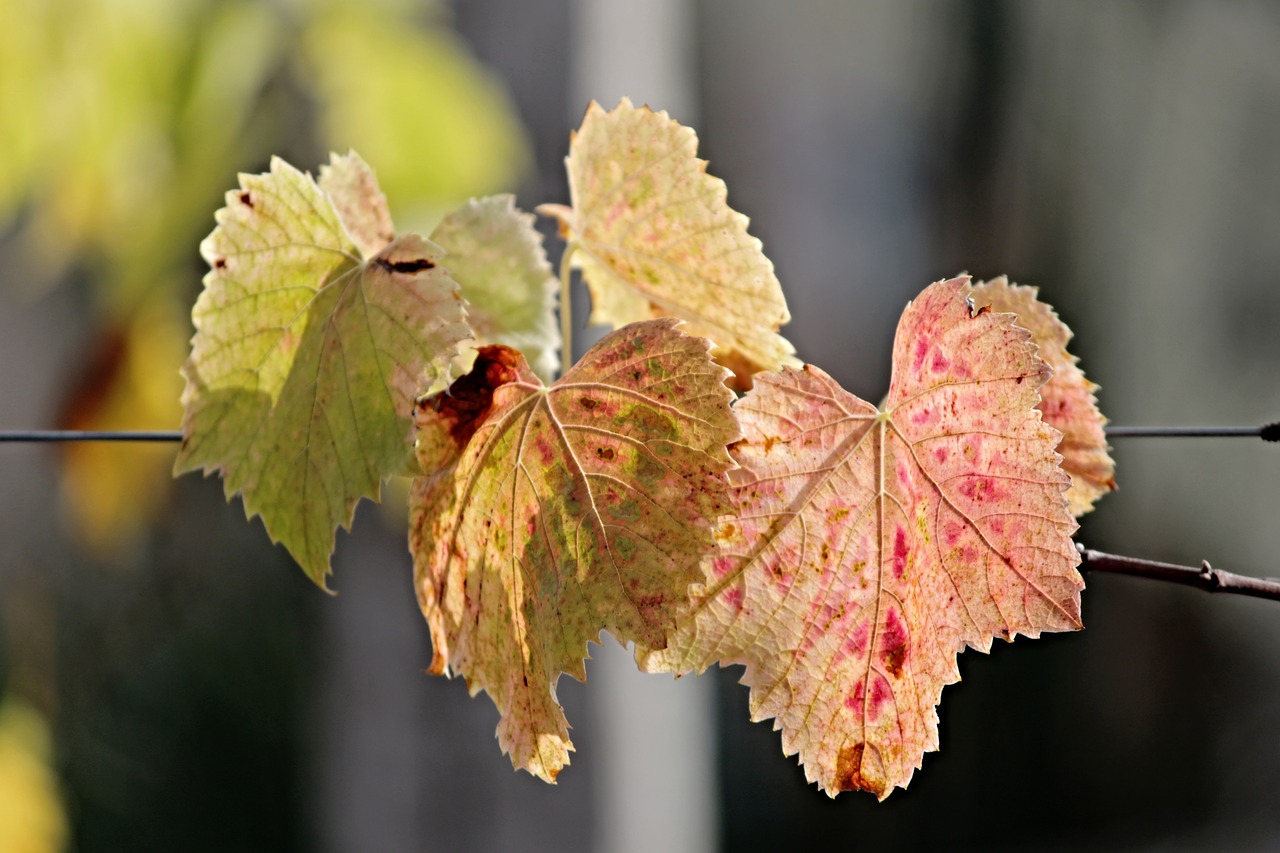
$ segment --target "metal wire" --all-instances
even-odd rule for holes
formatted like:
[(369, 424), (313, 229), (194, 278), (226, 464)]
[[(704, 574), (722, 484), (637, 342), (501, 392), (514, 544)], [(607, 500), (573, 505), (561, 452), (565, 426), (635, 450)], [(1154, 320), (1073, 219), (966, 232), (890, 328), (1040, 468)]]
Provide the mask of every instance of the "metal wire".
[(179, 442), (183, 439), (181, 431), (85, 431), (63, 430), (28, 430), (26, 431), (0, 431), (0, 442), (65, 442), (88, 441), (142, 442)]

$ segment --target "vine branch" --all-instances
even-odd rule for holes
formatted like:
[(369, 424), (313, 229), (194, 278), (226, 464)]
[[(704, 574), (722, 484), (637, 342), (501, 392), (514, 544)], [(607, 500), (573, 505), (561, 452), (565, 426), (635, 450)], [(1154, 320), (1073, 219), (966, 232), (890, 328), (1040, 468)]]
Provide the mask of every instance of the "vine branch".
[(73, 442), (77, 441), (156, 442), (178, 442), (182, 440), (182, 431), (87, 431), (65, 430), (26, 430), (24, 431), (0, 431), (0, 442)]
[(1128, 575), (1195, 587), (1207, 592), (1236, 594), (1280, 601), (1280, 580), (1251, 577), (1214, 569), (1206, 559), (1199, 568), (1111, 554), (1094, 550), (1077, 543), (1077, 548), (1081, 556), (1080, 572), (1089, 571)]
[(1280, 442), (1280, 421), (1255, 427), (1206, 427), (1184, 426), (1106, 426), (1105, 431), (1108, 438), (1131, 437), (1257, 437), (1270, 442)]
[[(1280, 421), (1254, 427), (1134, 426), (1106, 426), (1106, 434), (1109, 438), (1128, 437), (1256, 437), (1268, 442), (1280, 442)], [(85, 431), (63, 430), (0, 430), (0, 442), (134, 441), (178, 442), (183, 438), (180, 431)], [(567, 261), (574, 247), (571, 243), (562, 259), (561, 273), (561, 316), (563, 344), (561, 373), (571, 364), (571, 324), (568, 293), (570, 272)]]
[[(1112, 554), (1087, 548), (1082, 544), (1076, 543), (1081, 557), (1080, 571), (1128, 575), (1193, 587), (1212, 593), (1227, 593), (1280, 601), (1280, 579), (1255, 578), (1213, 568), (1207, 560), (1195, 567)], [(76, 441), (157, 442), (178, 442), (183, 439), (181, 431), (85, 431), (63, 430), (0, 430), (0, 442), (72, 442)], [(1280, 441), (1280, 422), (1255, 428), (1139, 427), (1109, 427), (1108, 435), (1155, 437), (1174, 436), (1239, 436), (1260, 437), (1267, 441)]]

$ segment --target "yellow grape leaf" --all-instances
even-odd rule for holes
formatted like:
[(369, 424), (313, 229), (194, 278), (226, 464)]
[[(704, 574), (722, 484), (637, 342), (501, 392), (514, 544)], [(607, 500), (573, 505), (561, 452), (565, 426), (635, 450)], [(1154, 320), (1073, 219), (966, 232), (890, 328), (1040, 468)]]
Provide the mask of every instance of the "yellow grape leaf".
[(439, 445), (453, 443), (461, 452), (450, 467), (416, 481), (411, 498), (410, 539), (418, 597), (433, 637), (432, 673), (463, 673), (472, 694), (487, 691), (501, 714), (497, 738), (515, 766), (551, 782), (569, 761), (568, 726), (555, 694), (561, 672), (585, 680), (586, 645), (606, 629), (619, 641), (664, 648), (678, 607), (687, 602), (689, 585), (700, 578), (699, 559), (713, 547), (712, 526), (726, 507), (728, 443), (738, 438), (723, 370), (709, 359), (709, 341), (677, 331), (675, 319), (659, 319), (624, 327), (605, 337), (556, 383), (544, 387), (518, 352), (500, 345), (481, 348), (471, 373), (457, 380), (448, 392), (420, 403), (420, 455), (424, 471), (451, 455)]
[(430, 237), (447, 252), (447, 263), (452, 277), (458, 281), (468, 302), (468, 319), (477, 336), (478, 344), (503, 344), (521, 351), (539, 378), (550, 382), (560, 368), (559, 351), (561, 339), (556, 320), (557, 281), (546, 257), (541, 234), (533, 227), (534, 216), (516, 209), (513, 196), (506, 194), (471, 200), (445, 216)]
[(1116, 488), (1114, 462), (1109, 455), (1104, 427), (1107, 421), (1099, 411), (1095, 394), (1097, 386), (1086, 378), (1075, 357), (1066, 350), (1072, 333), (1050, 306), (1038, 299), (1037, 288), (1011, 284), (1002, 276), (991, 281), (978, 283), (973, 290), (975, 304), (1018, 315), (1017, 323), (1031, 332), (1032, 342), (1039, 347), (1039, 355), (1054, 371), (1052, 378), (1042, 387), (1040, 408), (1045, 421), (1064, 435), (1057, 451), (1063, 456), (1062, 466), (1073, 481), (1067, 497), (1072, 513), (1078, 517), (1092, 510), (1097, 499)]
[(69, 830), (56, 775), (51, 766), (53, 755), (52, 740), (46, 723), (34, 710), (12, 698), (0, 702), (0, 850), (22, 853), (58, 853), (66, 848)]
[(690, 332), (707, 336), (723, 351), (716, 357), (732, 367), (745, 385), (753, 371), (800, 363), (793, 358), (794, 347), (776, 331), (790, 319), (781, 287), (758, 239), (747, 234), (748, 218), (728, 207), (725, 182), (706, 173), (706, 161), (698, 159), (695, 131), (645, 107), (636, 108), (625, 98), (608, 113), (592, 101), (580, 129), (572, 136), (567, 166), (572, 208), (546, 204), (538, 210), (557, 217), (572, 249), (571, 264), (581, 269), (592, 296), (592, 322), (618, 326), (656, 316), (675, 316), (690, 322)]
[(890, 392), (881, 410), (849, 393), (815, 367), (757, 375), (755, 388), (734, 406), (746, 437), (730, 449), (740, 468), (730, 473), (737, 518), (723, 522), (716, 533), (721, 549), (705, 564), (705, 587), (694, 591), (692, 608), (666, 650), (639, 654), (643, 668), (682, 672), (719, 662), (745, 665), (752, 720), (775, 718), (786, 754), (799, 753), (807, 778), (829, 793), (861, 788), (883, 798), (910, 779), (925, 753), (938, 747), (936, 707), (944, 685), (958, 680), (957, 655), (966, 645), (988, 652), (992, 638), (1080, 628), (1078, 556), (1070, 538), (1076, 527), (1062, 494), (1068, 483), (1054, 451), (1060, 435), (1040, 419), (1037, 390), (1051, 373), (1010, 314), (971, 310), (964, 277), (933, 284), (906, 308), (897, 330)]
[(332, 202), (310, 176), (275, 158), (267, 175), (240, 175), (241, 189), (229, 192), (212, 234), (200, 246), (211, 268), (192, 314), (196, 329), (185, 375), (183, 438), (174, 473), (198, 469), (222, 474), (227, 497), (242, 493), (247, 516), (260, 515), (272, 540), (283, 543), (313, 581), (323, 586), (338, 525), (349, 527), (359, 497), (377, 497), (382, 478), (411, 471), (414, 399), (446, 373), (460, 341), (471, 338), (457, 286), (437, 264), (444, 253), (435, 245), (416, 235), (403, 236), (370, 257), (362, 256)]
[[(183, 382), (172, 366), (181, 362), (186, 350), (187, 323), (181, 311), (171, 309), (167, 297), (149, 299), (133, 316), (108, 323), (70, 378), (56, 421), (59, 430), (130, 430), (142, 425), (172, 426), (182, 414), (178, 401)], [(134, 546), (157, 510), (164, 506), (169, 494), (168, 471), (172, 467), (173, 449), (167, 444), (142, 442), (69, 442), (60, 449), (60, 477), (64, 501), (85, 544), (104, 557), (122, 557)]]

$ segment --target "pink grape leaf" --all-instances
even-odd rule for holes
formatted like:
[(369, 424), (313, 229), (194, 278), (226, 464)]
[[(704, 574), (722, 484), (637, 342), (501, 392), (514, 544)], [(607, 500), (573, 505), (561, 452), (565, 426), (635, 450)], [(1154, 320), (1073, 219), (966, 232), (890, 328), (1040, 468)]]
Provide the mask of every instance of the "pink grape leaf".
[(988, 652), (992, 638), (1080, 628), (1078, 556), (1070, 538), (1076, 527), (1062, 494), (1068, 483), (1054, 450), (1060, 435), (1040, 419), (1037, 390), (1051, 373), (1010, 314), (970, 310), (965, 277), (933, 284), (906, 308), (897, 330), (890, 390), (882, 410), (848, 393), (816, 367), (759, 374), (754, 389), (734, 406), (746, 437), (730, 449), (740, 468), (730, 473), (737, 519), (723, 521), (716, 532), (721, 549), (705, 563), (705, 586), (694, 588), (692, 607), (666, 649), (637, 654), (643, 669), (685, 672), (712, 664), (745, 664), (752, 720), (775, 718), (786, 754), (799, 753), (807, 778), (829, 793), (861, 788), (883, 799), (896, 786), (905, 787), (926, 752), (938, 748), (936, 708), (943, 686), (959, 679), (956, 656), (966, 645)]
[(381, 191), (372, 168), (353, 150), (344, 156), (332, 152), (330, 163), (321, 166), (318, 186), (330, 199), (347, 233), (364, 257), (372, 257), (395, 239), (395, 231), (386, 198)]
[(1012, 284), (1003, 276), (991, 281), (979, 283), (973, 287), (975, 304), (1018, 315), (1017, 324), (1031, 332), (1032, 342), (1039, 347), (1039, 355), (1054, 371), (1053, 376), (1040, 390), (1042, 400), (1039, 406), (1045, 421), (1064, 435), (1057, 451), (1063, 456), (1062, 466), (1073, 482), (1066, 496), (1072, 512), (1077, 517), (1092, 510), (1097, 499), (1115, 489), (1115, 464), (1109, 454), (1104, 428), (1108, 420), (1099, 411), (1095, 394), (1097, 386), (1086, 378), (1075, 357), (1066, 348), (1073, 334), (1049, 305), (1039, 300), (1037, 288)]
[(798, 363), (792, 345), (776, 331), (790, 319), (781, 286), (759, 240), (747, 234), (748, 218), (728, 206), (725, 182), (706, 173), (707, 162), (697, 157), (697, 134), (667, 116), (624, 99), (608, 113), (593, 100), (578, 131), (573, 134), (566, 163), (572, 206), (542, 205), (538, 211), (556, 217), (571, 248), (571, 265), (581, 268), (592, 298), (591, 322), (618, 326), (656, 316), (675, 316), (690, 322), (690, 331), (711, 338), (718, 348), (716, 358), (734, 370), (741, 385), (749, 387), (752, 372)]
[(519, 352), (499, 344), (480, 348), (473, 369), (446, 392), (419, 403), (419, 450), (422, 469), (438, 473), (415, 481), (411, 499), (410, 548), (414, 555), (416, 588), (434, 647), (431, 673), (463, 673), (472, 694), (486, 690), (501, 713), (498, 741), (515, 766), (551, 782), (569, 761), (568, 726), (555, 694), (560, 673), (584, 680), (586, 645), (606, 630), (619, 640), (663, 649), (690, 585), (701, 578), (699, 559), (714, 548), (713, 524), (727, 506), (729, 456), (726, 445), (739, 437), (722, 368), (709, 359), (709, 341), (677, 331), (678, 320), (658, 319), (626, 326), (606, 336), (557, 382), (544, 387)]

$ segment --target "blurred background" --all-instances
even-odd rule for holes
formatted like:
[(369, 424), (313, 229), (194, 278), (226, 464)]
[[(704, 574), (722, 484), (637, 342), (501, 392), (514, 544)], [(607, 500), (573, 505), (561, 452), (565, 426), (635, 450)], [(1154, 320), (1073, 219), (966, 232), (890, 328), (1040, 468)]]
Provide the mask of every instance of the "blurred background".
[[(273, 152), (312, 171), (332, 151), (354, 147), (377, 169), (401, 230), (428, 229), (441, 212), (473, 195), (516, 189), (522, 207), (567, 200), (562, 157), (590, 97), (610, 107), (625, 93), (697, 128), (705, 156), (777, 266), (795, 319), (784, 331), (808, 359), (869, 400), (885, 394), (892, 334), (902, 306), (928, 282), (963, 271), (1036, 285), (1078, 334), (1074, 347), (1116, 424), (1257, 424), (1280, 416), (1280, 8), (1261, 0), (1063, 3), (980, 0), (768, 3), (763, 0), (438, 0), (0, 0), (0, 428), (176, 429), (190, 313), (204, 270), (196, 250), (237, 171), (264, 171)], [(637, 674), (612, 639), (592, 651), (588, 686), (564, 678), (559, 688), (579, 751), (555, 788), (513, 771), (493, 739), (496, 711), (458, 682), (427, 677), (429, 634), (413, 599), (401, 504), (361, 505), (353, 536), (339, 535), (332, 598), (319, 592), (213, 480), (169, 478), (172, 445), (0, 446), (0, 850), (752, 850), (824, 843), (924, 850), (1277, 850), (1280, 840), (1280, 605), (1113, 577), (1088, 578), (1084, 632), (962, 655), (963, 682), (943, 691), (940, 753), (884, 804), (854, 793), (831, 800), (808, 785), (768, 724), (750, 724), (737, 669), (677, 680)], [(1119, 490), (1083, 521), (1080, 542), (1119, 553), (1277, 576), (1280, 453), (1255, 441), (1116, 440)]]

